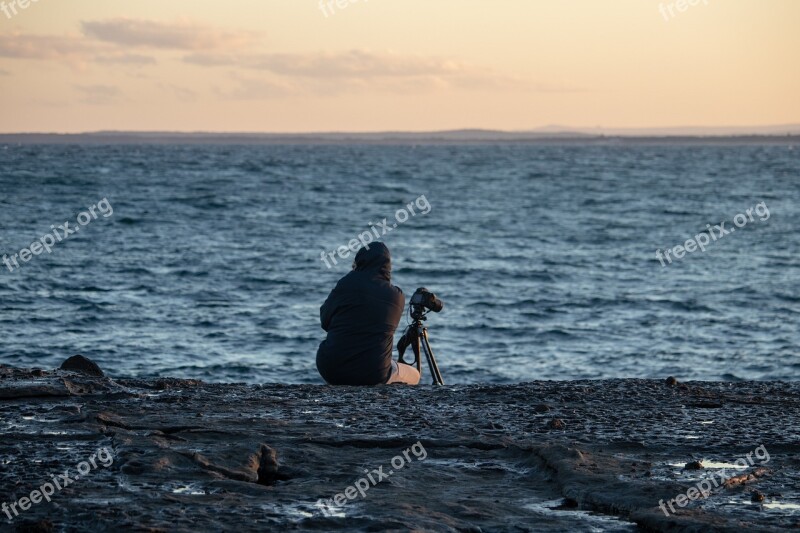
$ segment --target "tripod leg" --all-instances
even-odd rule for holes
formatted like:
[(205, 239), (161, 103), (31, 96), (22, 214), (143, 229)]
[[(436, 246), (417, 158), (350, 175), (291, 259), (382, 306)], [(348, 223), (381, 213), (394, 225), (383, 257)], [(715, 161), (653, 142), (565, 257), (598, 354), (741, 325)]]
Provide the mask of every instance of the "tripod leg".
[(420, 348), (421, 340), (419, 334), (415, 334), (415, 338), (412, 342), (412, 349), (415, 356), (416, 366), (419, 373), (421, 374), (421, 365)]
[(433, 385), (444, 385), (443, 380), (433, 353), (431, 348), (426, 329), (422, 328), (422, 343), (433, 379)]

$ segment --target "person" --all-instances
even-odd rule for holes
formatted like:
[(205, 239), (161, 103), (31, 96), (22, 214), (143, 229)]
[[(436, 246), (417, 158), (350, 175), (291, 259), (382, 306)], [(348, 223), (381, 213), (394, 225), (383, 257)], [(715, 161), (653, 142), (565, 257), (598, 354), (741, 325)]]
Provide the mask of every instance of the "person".
[(327, 333), (326, 339), (320, 344), (316, 358), (317, 369), (326, 382), (333, 385), (358, 385), (365, 386), (395, 383), (415, 385), (421, 380), (417, 368), (392, 360), (392, 351), (394, 334), (405, 309), (405, 298), (400, 288), (391, 285), (391, 259), (389, 249), (382, 243), (378, 242), (359, 250), (356, 255), (352, 271), (340, 279), (320, 309), (321, 326)]

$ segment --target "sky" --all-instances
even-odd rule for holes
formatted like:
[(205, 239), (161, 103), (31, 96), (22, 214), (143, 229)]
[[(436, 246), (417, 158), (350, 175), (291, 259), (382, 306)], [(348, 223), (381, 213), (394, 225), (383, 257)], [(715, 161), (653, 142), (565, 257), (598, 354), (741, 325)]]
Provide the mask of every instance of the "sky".
[(656, 128), (686, 126), (750, 126), (800, 123), (800, 0), (313, 0), (0, 0), (0, 132), (171, 131), (259, 132), (368, 131), (424, 131), (469, 128), (528, 130), (550, 125), (584, 128)]

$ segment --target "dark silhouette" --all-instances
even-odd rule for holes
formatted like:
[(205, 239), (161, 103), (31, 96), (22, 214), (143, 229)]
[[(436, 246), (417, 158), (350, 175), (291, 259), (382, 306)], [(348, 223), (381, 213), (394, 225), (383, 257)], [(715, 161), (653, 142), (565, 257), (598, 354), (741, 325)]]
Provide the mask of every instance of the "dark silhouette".
[(317, 353), (316, 363), (321, 376), (331, 385), (374, 385), (392, 382), (401, 382), (415, 384), (419, 381), (419, 373), (410, 366), (392, 361), (392, 351), (394, 334), (405, 309), (405, 298), (401, 290), (391, 284), (391, 258), (388, 248), (382, 243), (374, 243), (368, 248), (362, 248), (356, 255), (354, 269), (340, 280), (320, 309), (321, 326), (327, 333), (327, 339), (321, 343)]

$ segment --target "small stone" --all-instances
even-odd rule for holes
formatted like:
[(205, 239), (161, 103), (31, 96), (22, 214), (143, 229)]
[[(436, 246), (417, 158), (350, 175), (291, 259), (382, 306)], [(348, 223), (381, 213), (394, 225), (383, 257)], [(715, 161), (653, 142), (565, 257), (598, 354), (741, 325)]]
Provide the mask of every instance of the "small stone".
[(694, 461), (687, 463), (684, 467), (685, 470), (697, 470), (704, 469), (704, 467), (701, 461)]
[(551, 509), (559, 510), (576, 509), (580, 506), (577, 501), (571, 498), (564, 498), (560, 505)]
[(765, 499), (765, 495), (756, 490), (753, 490), (751, 494), (751, 501), (754, 503), (759, 503), (764, 501)]
[(558, 418), (553, 418), (548, 422), (547, 427), (550, 429), (554, 429), (558, 430), (565, 429), (566, 425), (563, 420), (562, 420)]
[(273, 448), (265, 444), (262, 443), (260, 453), (259, 466), (257, 471), (258, 475), (258, 484), (270, 486), (275, 484), (279, 477), (278, 471), (279, 467), (277, 453)]
[(74, 355), (63, 362), (60, 368), (62, 370), (72, 371), (96, 377), (104, 377), (104, 373), (96, 363), (81, 355)]
[(543, 413), (547, 412), (551, 410), (550, 407), (544, 404), (539, 404), (534, 407), (534, 411), (537, 413)]
[(667, 378), (666, 377), (665, 383), (667, 386), (672, 387), (676, 386), (678, 384), (678, 380), (675, 377), (671, 376)]

